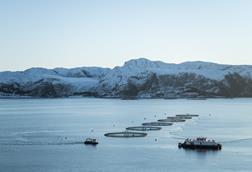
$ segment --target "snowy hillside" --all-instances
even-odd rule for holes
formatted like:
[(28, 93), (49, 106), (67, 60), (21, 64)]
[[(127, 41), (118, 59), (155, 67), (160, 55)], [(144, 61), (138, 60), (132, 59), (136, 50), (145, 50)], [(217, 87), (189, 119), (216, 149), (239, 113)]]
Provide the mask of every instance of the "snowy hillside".
[(230, 73), (237, 73), (243, 76), (246, 76), (251, 77), (252, 75), (252, 66), (247, 66), (223, 65), (212, 63), (198, 61), (194, 62), (188, 62), (177, 64), (173, 64), (165, 63), (158, 61), (150, 61), (146, 59), (143, 58), (135, 60), (131, 60), (125, 63), (124, 66), (117, 68), (119, 69), (114, 69), (110, 72), (115, 73), (119, 71), (124, 75), (131, 76), (129, 75), (134, 75), (139, 73), (147, 71), (155, 73), (159, 75), (167, 74), (172, 75), (176, 75), (182, 73), (193, 73), (197, 75), (201, 75), (207, 78), (213, 79), (216, 80), (220, 80), (224, 79), (225, 75), (229, 74)]
[(152, 61), (142, 58), (128, 61), (122, 66), (111, 69), (107, 68), (91, 67), (83, 67), (70, 69), (62, 68), (49, 69), (41, 68), (32, 68), (24, 71), (16, 72), (0, 72), (0, 94), (3, 96), (22, 96), (45, 97), (58, 97), (76, 95), (104, 97), (139, 98), (152, 98), (156, 97), (169, 98), (178, 98), (217, 97), (248, 97), (252, 96), (252, 86), (251, 82), (252, 74), (252, 66), (244, 65), (222, 65), (213, 63), (201, 62), (188, 62), (177, 64), (171, 64), (158, 61)]

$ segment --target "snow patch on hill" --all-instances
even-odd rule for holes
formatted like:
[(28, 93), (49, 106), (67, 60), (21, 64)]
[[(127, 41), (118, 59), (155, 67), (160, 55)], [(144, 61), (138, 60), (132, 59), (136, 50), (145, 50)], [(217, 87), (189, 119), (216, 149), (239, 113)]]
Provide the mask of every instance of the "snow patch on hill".
[[(245, 78), (252, 79), (252, 66), (246, 65), (225, 65), (213, 63), (197, 61), (195, 62), (186, 62), (178, 64), (170, 63), (166, 63), (159, 61), (151, 61), (145, 58), (135, 59), (125, 62), (123, 66), (117, 66), (112, 69), (95, 67), (82, 67), (69, 69), (63, 68), (48, 69), (44, 68), (32, 68), (24, 71), (10, 72), (0, 72), (0, 86), (3, 85), (2, 91), (21, 89), (32, 86), (37, 87), (42, 83), (49, 83), (57, 86), (56, 91), (60, 85), (69, 88), (73, 93), (88, 92), (96, 92), (101, 95), (107, 95), (118, 96), (120, 90), (129, 84), (144, 89), (150, 89), (150, 82), (155, 85), (159, 83), (164, 85), (168, 88), (160, 88), (161, 90), (174, 89), (171, 85), (167, 85), (170, 81), (175, 82), (174, 77), (180, 79), (184, 77), (190, 77), (199, 84), (201, 80), (204, 87), (210, 90), (217, 90), (221, 89), (216, 86), (212, 86), (217, 82), (222, 82), (225, 78), (227, 76), (231, 74), (237, 74)], [(185, 83), (185, 87), (192, 85), (189, 81)], [(230, 83), (223, 81), (224, 87), (226, 82), (229, 87)], [(158, 80), (160, 81), (151, 81), (154, 79)], [(149, 93), (143, 93), (147, 95)]]

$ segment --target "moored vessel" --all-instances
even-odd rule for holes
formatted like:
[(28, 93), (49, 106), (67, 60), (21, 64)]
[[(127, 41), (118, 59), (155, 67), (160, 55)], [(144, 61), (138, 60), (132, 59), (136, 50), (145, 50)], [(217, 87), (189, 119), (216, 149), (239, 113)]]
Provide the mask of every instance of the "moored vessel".
[(209, 140), (205, 137), (199, 137), (195, 139), (187, 139), (182, 143), (178, 143), (178, 147), (180, 148), (189, 149), (205, 149), (220, 150), (222, 149), (222, 145), (221, 144), (216, 142), (213, 140)]

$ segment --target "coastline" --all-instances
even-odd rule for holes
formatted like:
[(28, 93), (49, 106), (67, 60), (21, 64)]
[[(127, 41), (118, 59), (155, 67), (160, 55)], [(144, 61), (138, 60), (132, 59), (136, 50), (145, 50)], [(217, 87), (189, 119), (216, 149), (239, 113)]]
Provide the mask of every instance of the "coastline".
[(170, 98), (156, 97), (142, 98), (144, 97), (138, 98), (131, 98), (127, 99), (119, 97), (109, 97), (107, 96), (103, 97), (85, 96), (71, 96), (53, 97), (43, 97), (25, 96), (0, 96), (0, 100), (9, 99), (76, 99), (84, 99), (88, 98), (93, 99), (107, 99), (124, 100), (156, 100), (154, 99), (161, 100), (204, 100), (215, 99), (213, 100), (220, 99), (251, 99), (252, 97), (226, 97), (222, 96), (210, 97), (203, 97), (205, 98), (200, 97), (192, 98), (184, 97)]

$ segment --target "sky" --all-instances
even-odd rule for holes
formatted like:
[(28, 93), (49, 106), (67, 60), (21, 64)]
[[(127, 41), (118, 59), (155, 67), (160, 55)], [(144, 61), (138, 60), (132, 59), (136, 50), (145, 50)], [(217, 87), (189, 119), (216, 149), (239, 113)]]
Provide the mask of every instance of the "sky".
[(32, 67), (44, 67), (48, 68), (61, 67), (72, 68), (70, 67), (93, 66), (109, 67), (120, 66), (127, 60), (144, 57), (153, 60), (160, 60), (169, 63), (180, 63), (186, 61), (204, 61), (228, 64), (252, 64), (252, 0), (0, 0), (0, 71), (11, 70), (11, 71), (22, 70)]

